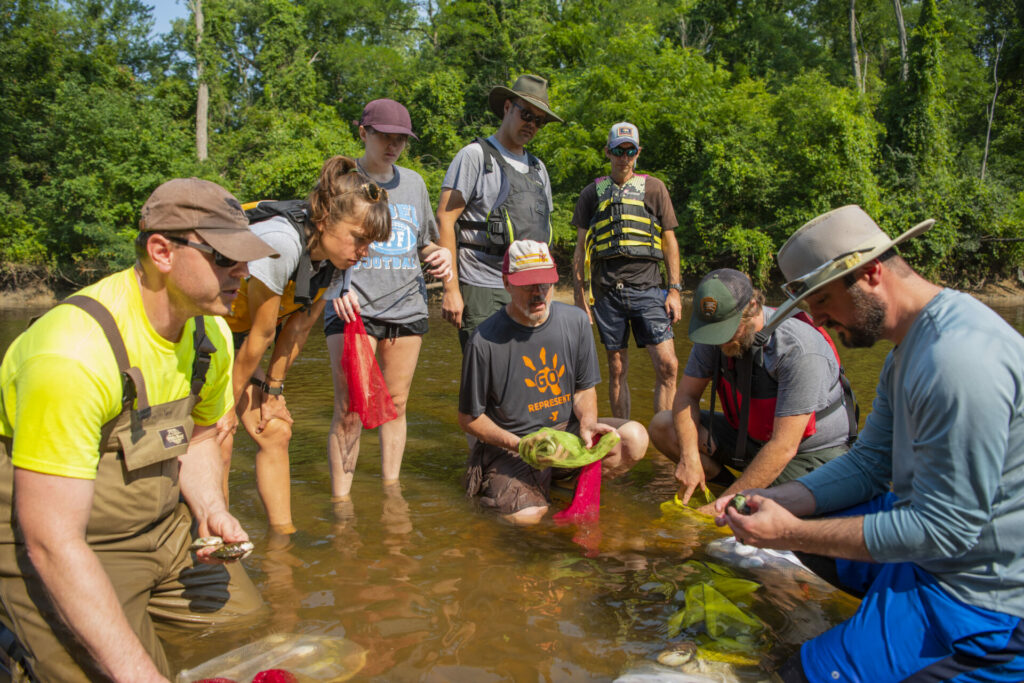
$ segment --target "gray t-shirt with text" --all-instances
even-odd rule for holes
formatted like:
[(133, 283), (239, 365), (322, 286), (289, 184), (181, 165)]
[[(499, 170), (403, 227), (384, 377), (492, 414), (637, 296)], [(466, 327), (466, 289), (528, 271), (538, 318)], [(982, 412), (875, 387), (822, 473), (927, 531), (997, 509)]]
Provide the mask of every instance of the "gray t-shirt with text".
[(503, 307), (478, 327), (465, 346), (459, 402), (459, 411), (475, 418), (484, 413), (500, 427), (522, 437), (542, 427), (553, 427), (568, 420), (570, 431), (579, 422), (572, 410), (575, 392), (591, 388), (600, 382), (600, 373), (591, 327), (585, 313), (575, 306), (553, 301), (548, 321), (534, 328), (517, 324)]
[[(394, 165), (394, 177), (380, 186), (387, 191), (392, 224), (392, 232), (389, 241), (372, 243), (367, 257), (340, 275), (346, 278), (345, 288), (350, 288), (357, 295), (362, 316), (390, 323), (408, 323), (427, 317), (426, 291), (417, 250), (438, 239), (437, 227), (425, 184), (419, 173)], [(325, 296), (329, 299), (337, 298), (343, 287), (342, 277), (336, 277)], [(327, 306), (325, 325), (329, 324), (332, 317), (336, 317), (332, 306)]]

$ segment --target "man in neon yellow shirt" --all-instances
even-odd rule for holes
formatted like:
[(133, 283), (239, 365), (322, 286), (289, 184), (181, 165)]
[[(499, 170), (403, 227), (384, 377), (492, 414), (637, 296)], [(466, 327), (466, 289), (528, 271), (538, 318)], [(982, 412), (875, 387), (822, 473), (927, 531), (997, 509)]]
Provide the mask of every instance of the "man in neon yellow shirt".
[(232, 410), (232, 342), (222, 315), (227, 314), (249, 260), (274, 254), (271, 248), (252, 234), (238, 201), (215, 183), (192, 178), (171, 180), (156, 189), (143, 207), (134, 267), (107, 277), (55, 307), (11, 344), (0, 367), (0, 514), (6, 521), (0, 528), (0, 620), (19, 640), (14, 676), (44, 680), (165, 681), (172, 674), (152, 621), (219, 624), (262, 612), (256, 589), (237, 563), (221, 563), (208, 555), (213, 549), (190, 553), (193, 518), (200, 536), (217, 535), (227, 542), (248, 541), (247, 533), (227, 510), (222, 493), (217, 422)]

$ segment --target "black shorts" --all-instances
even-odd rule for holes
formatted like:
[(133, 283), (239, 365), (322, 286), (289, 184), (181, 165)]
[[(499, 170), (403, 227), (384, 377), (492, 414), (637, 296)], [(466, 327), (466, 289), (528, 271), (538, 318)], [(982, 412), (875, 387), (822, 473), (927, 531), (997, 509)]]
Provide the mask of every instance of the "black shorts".
[[(392, 323), (364, 317), (363, 321), (367, 334), (379, 340), (411, 336), (421, 336), (427, 333), (429, 325), (426, 317), (407, 323)], [(325, 336), (344, 333), (345, 321), (339, 317), (332, 316), (325, 327)]]

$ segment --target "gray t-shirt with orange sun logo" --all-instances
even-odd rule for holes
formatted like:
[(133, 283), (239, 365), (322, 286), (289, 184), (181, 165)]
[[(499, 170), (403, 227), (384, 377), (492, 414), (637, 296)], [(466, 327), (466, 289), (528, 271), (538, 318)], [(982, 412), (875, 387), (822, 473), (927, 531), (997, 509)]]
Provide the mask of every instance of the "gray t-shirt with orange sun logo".
[(482, 323), (470, 338), (465, 348), (458, 411), (475, 418), (484, 413), (500, 427), (520, 436), (568, 421), (568, 429), (572, 430), (579, 422), (572, 409), (575, 392), (594, 387), (601, 379), (592, 330), (585, 313), (575, 306), (553, 301), (548, 320), (537, 328), (527, 327), (515, 322), (503, 308)]

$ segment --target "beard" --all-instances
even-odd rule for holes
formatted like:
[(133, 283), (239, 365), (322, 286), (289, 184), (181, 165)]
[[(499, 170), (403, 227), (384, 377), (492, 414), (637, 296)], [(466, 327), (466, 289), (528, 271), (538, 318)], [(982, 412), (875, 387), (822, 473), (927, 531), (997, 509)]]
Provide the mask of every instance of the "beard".
[(848, 327), (844, 325), (836, 331), (843, 345), (849, 348), (867, 348), (872, 346), (883, 337), (886, 306), (877, 295), (866, 293), (854, 284), (848, 290), (852, 300), (854, 311), (854, 318), (852, 324)]
[(721, 351), (725, 356), (733, 358), (739, 358), (752, 348), (757, 332), (752, 324), (747, 322), (741, 323), (742, 331), (738, 339), (729, 341), (721, 346)]

